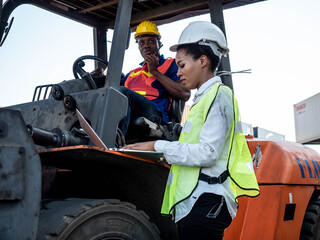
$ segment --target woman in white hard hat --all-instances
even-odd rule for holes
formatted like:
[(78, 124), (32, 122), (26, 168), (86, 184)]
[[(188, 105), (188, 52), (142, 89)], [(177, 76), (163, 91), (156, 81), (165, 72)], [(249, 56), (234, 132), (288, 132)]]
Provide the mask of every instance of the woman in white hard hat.
[[(220, 77), (214, 75), (223, 55), (227, 54), (228, 50), (224, 35), (218, 27), (208, 22), (192, 22), (182, 33), (178, 43), (169, 49), (176, 52), (176, 61), (179, 70), (177, 74), (188, 89), (197, 89), (190, 111), (181, 133), (179, 141), (171, 142), (161, 140), (130, 145), (126, 146), (127, 149), (147, 150), (163, 152), (166, 160), (171, 166), (161, 212), (163, 214), (172, 214), (178, 224), (180, 240), (191, 239), (222, 239), (225, 231), (236, 214), (237, 208), (236, 197), (244, 195), (257, 196), (259, 192), (255, 176), (251, 169), (243, 166), (252, 164), (251, 156), (243, 135), (238, 127), (239, 117), (237, 103), (231, 90), (222, 84)], [(236, 169), (240, 167), (244, 175), (239, 176)]]

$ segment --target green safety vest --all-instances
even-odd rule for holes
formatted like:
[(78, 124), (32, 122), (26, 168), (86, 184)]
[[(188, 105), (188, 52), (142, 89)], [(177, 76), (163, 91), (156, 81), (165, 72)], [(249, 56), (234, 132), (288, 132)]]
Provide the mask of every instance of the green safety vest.
[[(242, 131), (237, 101), (234, 97), (232, 91), (227, 87), (233, 97), (234, 114), (234, 118), (232, 127), (228, 153), (228, 157), (226, 169), (231, 180), (230, 183), (230, 188), (234, 194), (236, 203), (239, 196), (246, 196), (255, 197), (259, 195), (259, 188), (254, 171), (250, 152), (246, 140)], [(162, 214), (171, 214), (172, 210), (175, 205), (189, 197), (197, 185), (201, 168), (197, 166), (172, 165), (170, 171), (168, 178), (161, 211)], [(208, 113), (217, 95), (217, 93), (221, 84), (218, 84), (213, 87), (191, 108), (186, 121), (192, 123), (192, 127), (186, 133), (185, 129), (181, 134), (179, 140), (182, 143), (195, 144), (199, 143), (199, 136), (206, 119)]]

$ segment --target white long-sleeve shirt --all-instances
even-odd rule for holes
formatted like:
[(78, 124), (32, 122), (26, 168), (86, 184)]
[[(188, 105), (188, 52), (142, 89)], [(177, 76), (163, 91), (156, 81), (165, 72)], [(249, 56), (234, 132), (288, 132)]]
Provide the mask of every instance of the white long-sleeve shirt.
[[(220, 87), (215, 100), (209, 111), (207, 118), (201, 130), (199, 137), (200, 142), (196, 144), (181, 143), (177, 141), (172, 142), (161, 140), (156, 141), (154, 148), (158, 152), (163, 152), (167, 162), (170, 164), (192, 166), (201, 166), (201, 172), (210, 176), (218, 177), (226, 168), (231, 130), (234, 116), (233, 113), (233, 97), (227, 89)], [(197, 186), (189, 198), (186, 199), (175, 206), (175, 222), (177, 222), (187, 215), (191, 210), (193, 206), (202, 193), (212, 193), (224, 196), (231, 217), (234, 218), (238, 207), (234, 201), (234, 196), (229, 186), (229, 177), (225, 182), (221, 184), (209, 184), (203, 181), (199, 181)], [(221, 83), (220, 77), (215, 76), (203, 84), (196, 93), (191, 107), (195, 104), (215, 85)], [(188, 126), (187, 121), (182, 130), (183, 132)]]

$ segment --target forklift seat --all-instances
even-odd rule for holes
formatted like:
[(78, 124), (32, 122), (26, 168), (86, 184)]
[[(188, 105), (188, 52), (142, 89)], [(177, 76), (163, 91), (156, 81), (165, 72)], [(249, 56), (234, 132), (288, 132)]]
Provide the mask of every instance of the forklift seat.
[(171, 106), (169, 110), (169, 116), (170, 122), (179, 123), (181, 123), (182, 117), (183, 112), (185, 105), (186, 102), (180, 99), (173, 99), (172, 102)]

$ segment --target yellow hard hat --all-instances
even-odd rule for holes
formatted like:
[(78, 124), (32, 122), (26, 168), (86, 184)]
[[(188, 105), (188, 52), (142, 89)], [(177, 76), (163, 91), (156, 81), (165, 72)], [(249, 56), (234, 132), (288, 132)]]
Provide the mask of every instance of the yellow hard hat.
[(150, 21), (143, 21), (137, 26), (135, 35), (134, 36), (135, 39), (142, 35), (155, 35), (161, 38), (161, 36), (155, 23), (154, 23)]

